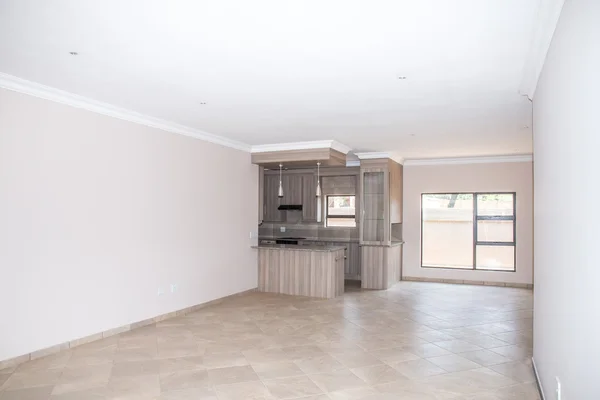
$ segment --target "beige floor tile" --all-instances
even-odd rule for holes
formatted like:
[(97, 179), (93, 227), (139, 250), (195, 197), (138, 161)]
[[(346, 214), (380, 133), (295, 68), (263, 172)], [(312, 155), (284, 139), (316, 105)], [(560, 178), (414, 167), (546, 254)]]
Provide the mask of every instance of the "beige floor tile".
[(397, 348), (392, 348), (388, 349), (371, 351), (370, 353), (377, 358), (384, 362), (389, 363), (399, 362), (413, 360), (421, 358), (404, 347), (399, 347)]
[(216, 393), (213, 389), (209, 388), (193, 388), (191, 389), (187, 389), (168, 391), (163, 391), (157, 399), (164, 400), (219, 400)]
[(291, 357), (285, 352), (279, 348), (274, 348), (270, 349), (262, 350), (255, 349), (244, 351), (243, 354), (248, 362), (252, 364), (261, 363), (267, 363), (280, 362), (291, 361)]
[(456, 354), (441, 356), (437, 357), (427, 358), (427, 360), (449, 372), (454, 372), (467, 370), (476, 369), (481, 367), (481, 365), (474, 362)]
[(112, 377), (123, 377), (127, 376), (148, 375), (157, 375), (160, 371), (160, 360), (148, 360), (146, 361), (135, 361), (118, 363), (114, 363), (111, 374)]
[(220, 385), (215, 387), (219, 400), (273, 400), (275, 399), (263, 383), (259, 381), (255, 381), (251, 382), (247, 382), (235, 384)]
[(445, 355), (452, 354), (451, 352), (447, 350), (435, 345), (431, 343), (424, 344), (417, 344), (405, 346), (401, 348), (413, 354), (423, 358), (439, 356)]
[(371, 354), (362, 350), (357, 350), (348, 352), (333, 354), (334, 358), (348, 368), (356, 368), (380, 364), (383, 362)]
[(111, 378), (106, 388), (106, 400), (154, 400), (160, 395), (161, 387), (158, 376), (145, 375), (147, 376), (138, 376), (115, 378)]
[(327, 373), (309, 375), (310, 379), (314, 382), (325, 392), (332, 392), (347, 389), (367, 386), (366, 382), (364, 381), (347, 369), (343, 369)]
[(501, 364), (490, 366), (489, 368), (520, 383), (528, 383), (535, 382), (536, 380), (532, 367), (532, 366), (522, 362), (510, 362), (508, 363)]
[(323, 391), (307, 376), (296, 376), (294, 377), (289, 377), (263, 381), (263, 382), (273, 396), (278, 399), (292, 399), (315, 395), (323, 393)]
[(387, 383), (402, 380), (408, 379), (396, 370), (388, 365), (384, 364), (379, 364), (381, 365), (376, 365), (358, 368), (351, 369), (352, 372), (368, 384), (370, 385), (374, 385)]
[(465, 341), (456, 339), (457, 340), (444, 341), (436, 342), (432, 343), (437, 346), (447, 350), (453, 353), (460, 353), (472, 351), (481, 350), (481, 347)]
[(11, 390), (0, 391), (0, 400), (47, 400), (50, 398), (50, 394), (52, 390), (52, 386), (42, 386), (40, 387)]
[(213, 369), (208, 369), (208, 375), (210, 380), (214, 385), (231, 384), (253, 381), (259, 380), (258, 376), (251, 366), (248, 365), (244, 366), (238, 366)]
[(505, 363), (511, 361), (503, 356), (497, 353), (493, 352), (489, 350), (478, 350), (476, 351), (459, 353), (459, 355), (472, 361), (483, 366), (488, 366)]
[(98, 388), (106, 386), (109, 380), (113, 366), (112, 364), (101, 364), (72, 368), (66, 368), (63, 373), (60, 379), (54, 388), (52, 394), (55, 395)]
[(372, 387), (361, 387), (359, 388), (349, 389), (332, 392), (328, 393), (329, 398), (332, 400), (370, 400), (375, 399), (382, 394)]
[(160, 375), (160, 386), (163, 391), (178, 390), (192, 388), (209, 388), (212, 384), (207, 370), (181, 370), (179, 371), (174, 371), (166, 373)]
[[(262, 293), (251, 293), (210, 305), (196, 312), (113, 336), (0, 371), (0, 399), (47, 399), (57, 383), (52, 400), (182, 400), (275, 399), (262, 381), (278, 380), (277, 389), (292, 396), (307, 376), (318, 388), (336, 397), (319, 394), (304, 396), (304, 400), (340, 399), (387, 400), (539, 400), (536, 392), (529, 382), (532, 378), (530, 363), (532, 336), (532, 291), (505, 288), (413, 282), (400, 282), (388, 291), (362, 291), (357, 287), (335, 300), (321, 300)], [(256, 379), (249, 382), (213, 386), (208, 370), (242, 366), (240, 374), (222, 374), (221, 379)], [(348, 369), (357, 369), (367, 381), (376, 382), (387, 379), (385, 373), (377, 375), (377, 371), (392, 367), (403, 380), (371, 386)], [(53, 376), (48, 368), (63, 371), (111, 368), (109, 381), (102, 373)], [(14, 388), (26, 385), (47, 385), (24, 390), (7, 390), (7, 384)], [(480, 363), (491, 368), (479, 368)]]
[(203, 356), (198, 356), (196, 357), (185, 357), (165, 359), (161, 359), (157, 360), (159, 367), (159, 371), (161, 375), (179, 371), (188, 370), (202, 370), (206, 369)]
[(181, 344), (178, 343), (174, 344), (157, 345), (157, 358), (172, 358), (185, 357), (202, 356), (205, 352), (204, 347), (196, 343), (192, 344)]
[(507, 386), (514, 385), (516, 382), (509, 378), (486, 368), (481, 368), (477, 369), (457, 372), (434, 376), (420, 381), (419, 382), (437, 390), (458, 395), (470, 395), (475, 393), (495, 390)]
[(95, 387), (95, 388), (79, 390), (58, 394), (51, 394), (50, 400), (106, 400), (106, 386)]
[(404, 376), (410, 379), (414, 380), (436, 375), (447, 373), (447, 371), (425, 359), (417, 359), (419, 360), (414, 360), (395, 363), (391, 364), (391, 366)]
[(252, 364), (252, 367), (259, 377), (264, 380), (268, 379), (272, 379), (304, 375), (304, 372), (293, 362), (276, 362), (274, 363), (264, 363)]
[(342, 364), (330, 355), (324, 354), (325, 355), (314, 356), (307, 358), (302, 359), (295, 361), (296, 365), (306, 374), (311, 374), (329, 372), (337, 370), (344, 369), (344, 365)]
[(15, 372), (8, 378), (2, 387), (3, 390), (10, 390), (21, 389), (53, 385), (58, 382), (63, 372), (62, 368), (57, 369), (37, 370), (23, 373)]
[[(458, 395), (441, 390), (420, 381), (415, 381), (410, 380), (406, 381), (397, 381), (381, 385), (373, 386), (381, 395), (396, 396), (389, 399), (391, 400), (401, 399), (412, 400), (458, 400)], [(379, 399), (377, 396), (373, 400)], [(387, 398), (383, 397), (381, 398), (387, 400)]]
[(153, 360), (158, 358), (157, 347), (155, 346), (147, 346), (149, 347), (123, 348), (118, 348), (114, 355), (113, 361), (116, 363)]
[(480, 347), (486, 349), (508, 345), (509, 344), (503, 341), (488, 335), (481, 335), (479, 336), (475, 336), (464, 338), (464, 341), (471, 343)]
[(532, 348), (523, 347), (515, 345), (505, 346), (492, 348), (488, 349), (503, 356), (512, 361), (520, 361), (529, 360), (532, 355)]
[(0, 389), (1, 389), (3, 385), (8, 379), (12, 374), (13, 373), (9, 374), (7, 373), (5, 374), (0, 374)]
[(204, 366), (209, 369), (216, 368), (221, 368), (237, 366), (245, 366), (250, 364), (241, 351), (237, 351), (235, 352), (213, 353), (206, 352), (203, 357), (204, 357)]
[(17, 367), (16, 372), (21, 372), (19, 373), (30, 371), (52, 369), (65, 367), (72, 355), (72, 351), (67, 350), (61, 352), (30, 361), (20, 365)]

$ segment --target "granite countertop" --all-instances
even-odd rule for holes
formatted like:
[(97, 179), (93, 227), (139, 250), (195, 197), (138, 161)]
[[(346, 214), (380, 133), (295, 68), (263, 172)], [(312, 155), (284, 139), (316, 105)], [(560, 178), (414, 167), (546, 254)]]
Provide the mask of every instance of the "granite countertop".
[[(307, 242), (335, 242), (346, 243), (359, 242), (359, 239), (341, 238), (312, 238), (308, 237), (308, 238), (303, 239), (300, 241)], [(261, 236), (260, 235), (259, 240), (272, 240), (283, 239), (283, 237)]]
[(265, 245), (267, 244), (263, 244), (256, 246), (251, 246), (252, 248), (259, 249), (283, 250), (306, 251), (329, 252), (340, 250), (344, 250), (347, 248), (344, 246), (338, 246), (306, 245), (299, 245), (277, 244), (273, 244)]

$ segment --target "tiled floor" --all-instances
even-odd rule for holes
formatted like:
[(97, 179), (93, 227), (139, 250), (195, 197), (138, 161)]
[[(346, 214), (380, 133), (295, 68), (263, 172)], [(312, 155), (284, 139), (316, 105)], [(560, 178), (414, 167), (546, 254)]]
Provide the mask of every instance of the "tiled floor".
[(442, 400), (539, 400), (530, 364), (532, 340), (532, 291), (521, 289), (411, 282), (401, 282), (389, 291), (351, 291), (336, 300), (323, 300), (257, 293), (231, 298), (220, 304), (199, 311), (24, 364), (13, 370), (0, 371), (0, 400), (133, 400), (165, 400), (294, 399), (317, 400), (367, 399)]

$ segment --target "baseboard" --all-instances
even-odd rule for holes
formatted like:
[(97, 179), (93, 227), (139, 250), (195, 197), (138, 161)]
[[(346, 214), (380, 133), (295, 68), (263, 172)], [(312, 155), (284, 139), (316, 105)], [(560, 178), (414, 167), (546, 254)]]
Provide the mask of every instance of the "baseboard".
[(542, 400), (546, 400), (543, 390), (536, 365), (535, 362), (534, 358), (532, 356), (532, 367), (536, 380), (537, 387), (540, 394)]
[(155, 317), (121, 326), (91, 335), (55, 345), (47, 348), (42, 349), (6, 360), (0, 360), (0, 370), (7, 368), (12, 368), (28, 361), (33, 360), (60, 352), (60, 351), (76, 347), (121, 333), (133, 330), (172, 318), (190, 313), (212, 305), (218, 304), (229, 298), (240, 296), (257, 290), (257, 287), (249, 290), (244, 291), (182, 309), (159, 315)]
[(431, 278), (415, 277), (404, 276), (400, 279), (406, 281), (428, 282), (441, 283), (460, 284), (473, 285), (490, 286), (507, 287), (518, 288), (533, 289), (533, 284), (503, 282), (481, 281), (470, 280), (450, 279)]

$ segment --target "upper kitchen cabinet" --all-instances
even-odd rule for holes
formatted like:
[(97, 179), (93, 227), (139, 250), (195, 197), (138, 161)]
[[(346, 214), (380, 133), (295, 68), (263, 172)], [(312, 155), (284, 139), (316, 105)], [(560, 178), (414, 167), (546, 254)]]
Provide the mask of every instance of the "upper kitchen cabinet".
[(284, 195), (280, 202), (281, 205), (302, 205), (303, 197), (302, 193), (303, 187), (303, 180), (301, 175), (295, 174), (286, 174), (282, 176), (283, 195)]
[(366, 245), (391, 245), (391, 224), (402, 222), (402, 166), (392, 160), (387, 159), (377, 159), (361, 160), (360, 177), (362, 197), (361, 201), (360, 228), (360, 243)]
[(278, 197), (279, 179), (279, 175), (272, 175), (264, 174), (263, 179), (263, 184), (264, 188), (263, 193), (263, 221), (268, 222), (279, 222), (283, 221), (283, 212), (279, 210), (280, 200)]
[(316, 190), (317, 180), (315, 175), (311, 173), (312, 174), (302, 174), (302, 202), (303, 208), (302, 212), (304, 221), (317, 221), (317, 205)]

